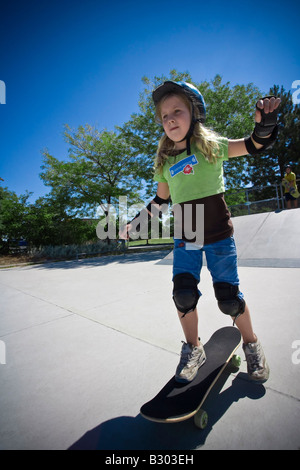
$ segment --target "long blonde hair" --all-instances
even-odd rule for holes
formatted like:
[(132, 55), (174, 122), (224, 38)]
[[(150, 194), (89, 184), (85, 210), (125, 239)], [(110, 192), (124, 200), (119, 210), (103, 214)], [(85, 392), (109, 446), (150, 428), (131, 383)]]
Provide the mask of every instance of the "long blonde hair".
[[(194, 143), (199, 150), (209, 162), (214, 163), (219, 156), (220, 149), (219, 142), (220, 136), (213, 131), (207, 128), (199, 122), (196, 122), (194, 126), (193, 134), (190, 139), (192, 145)], [(155, 172), (161, 173), (165, 162), (175, 151), (175, 144), (165, 133), (160, 140), (158, 146), (155, 161)], [(175, 95), (179, 96), (188, 107), (192, 116), (192, 104), (190, 99), (183, 93), (171, 93), (165, 94), (156, 107), (156, 121), (161, 123), (161, 106), (165, 99)], [(196, 103), (193, 103), (194, 112), (194, 116), (197, 120), (200, 116)]]

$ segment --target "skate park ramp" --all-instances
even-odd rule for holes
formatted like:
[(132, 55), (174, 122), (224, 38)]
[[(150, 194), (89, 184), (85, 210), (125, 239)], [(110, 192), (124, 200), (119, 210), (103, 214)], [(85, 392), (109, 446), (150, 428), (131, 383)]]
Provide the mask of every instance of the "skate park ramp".
[[(300, 208), (276, 212), (271, 212), (242, 216), (232, 218), (234, 229), (234, 233), (237, 249), (239, 266), (248, 267), (277, 267), (282, 268), (287, 267), (300, 267)], [(173, 254), (171, 251), (161, 263), (172, 264)]]

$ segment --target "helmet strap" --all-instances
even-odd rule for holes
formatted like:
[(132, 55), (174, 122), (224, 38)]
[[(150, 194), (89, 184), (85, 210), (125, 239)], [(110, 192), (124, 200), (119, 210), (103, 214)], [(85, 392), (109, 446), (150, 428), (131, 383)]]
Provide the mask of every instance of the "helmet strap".
[(194, 130), (195, 124), (198, 122), (200, 122), (200, 119), (195, 119), (193, 116), (192, 119), (190, 127), (185, 137), (179, 141), (177, 142), (181, 142), (185, 140), (187, 141), (187, 155), (191, 155), (190, 138), (192, 137)]

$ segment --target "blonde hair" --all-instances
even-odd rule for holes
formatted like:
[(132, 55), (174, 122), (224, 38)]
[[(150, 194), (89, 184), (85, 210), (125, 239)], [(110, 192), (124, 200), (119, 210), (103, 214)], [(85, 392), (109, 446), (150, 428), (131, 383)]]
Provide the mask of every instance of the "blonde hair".
[[(219, 142), (220, 136), (213, 131), (207, 128), (199, 122), (196, 122), (194, 126), (193, 134), (190, 139), (191, 145), (195, 144), (198, 149), (210, 163), (215, 163), (219, 155), (220, 149)], [(160, 140), (158, 146), (155, 161), (155, 173), (161, 173), (165, 162), (175, 151), (175, 144), (165, 133)], [(156, 121), (161, 123), (161, 106), (165, 99), (175, 95), (179, 96), (188, 107), (192, 116), (192, 104), (190, 99), (183, 93), (176, 93), (172, 92), (165, 95), (156, 106)], [(196, 102), (193, 102), (194, 116), (197, 120), (200, 116)]]

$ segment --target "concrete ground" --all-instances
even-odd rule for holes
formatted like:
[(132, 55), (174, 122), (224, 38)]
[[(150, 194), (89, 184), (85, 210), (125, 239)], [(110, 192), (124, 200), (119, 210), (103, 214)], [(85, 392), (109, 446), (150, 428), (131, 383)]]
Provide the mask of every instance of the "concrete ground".
[[(109, 450), (274, 449), (300, 449), (300, 309), (299, 304), (300, 268), (300, 209), (233, 218), (239, 257), (241, 287), (251, 311), (255, 331), (262, 342), (271, 370), (270, 380), (261, 386), (248, 382), (244, 360), (239, 372), (222, 377), (218, 388), (206, 404), (210, 422), (204, 431), (198, 430), (191, 420), (175, 424), (158, 424), (143, 419), (139, 413), (140, 406), (154, 396), (173, 374), (177, 364), (183, 336), (171, 297), (171, 254), (167, 252), (128, 253), (124, 255), (0, 269), (0, 449), (102, 449)], [(201, 277), (202, 298), (199, 302), (201, 340), (206, 342), (215, 330), (232, 322), (217, 309), (209, 273), (204, 266)]]

